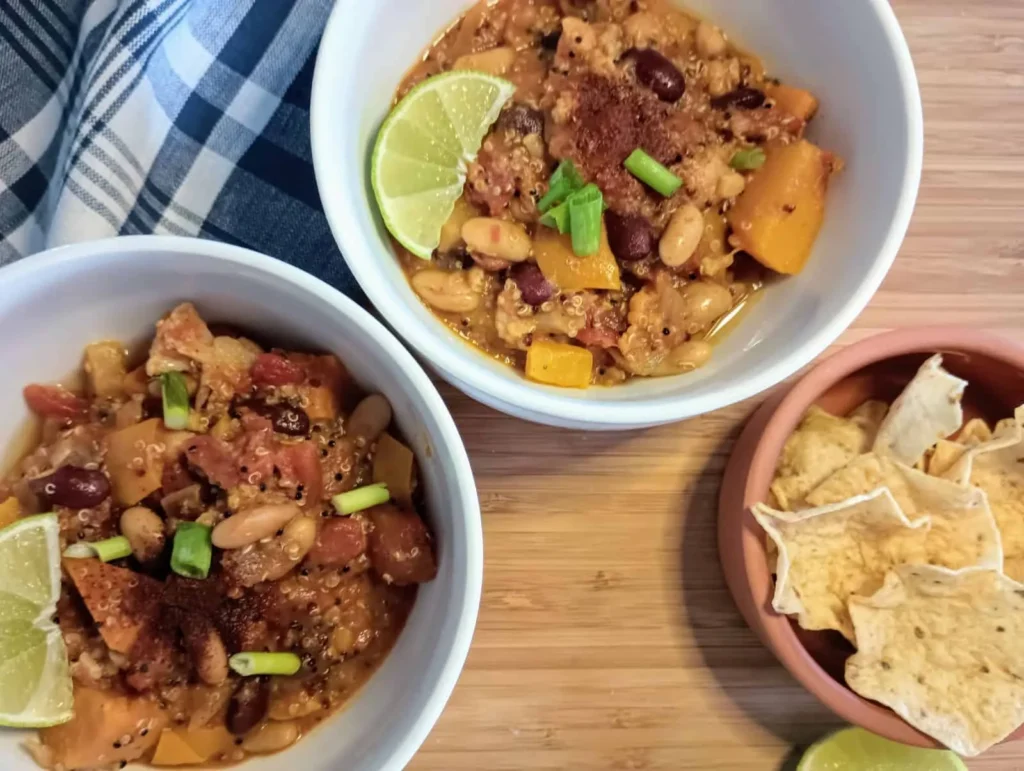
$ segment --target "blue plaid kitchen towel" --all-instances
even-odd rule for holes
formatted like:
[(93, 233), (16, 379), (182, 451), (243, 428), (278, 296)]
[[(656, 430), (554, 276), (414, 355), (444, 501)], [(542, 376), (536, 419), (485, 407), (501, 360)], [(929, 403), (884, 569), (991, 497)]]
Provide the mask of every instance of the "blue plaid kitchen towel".
[(290, 262), (349, 292), (354, 286), (337, 250), (320, 206), (311, 159), (308, 113), (315, 52), (334, 0), (0, 0), (0, 265), (40, 250), (65, 243), (123, 234), (160, 233), (204, 237), (249, 247)]

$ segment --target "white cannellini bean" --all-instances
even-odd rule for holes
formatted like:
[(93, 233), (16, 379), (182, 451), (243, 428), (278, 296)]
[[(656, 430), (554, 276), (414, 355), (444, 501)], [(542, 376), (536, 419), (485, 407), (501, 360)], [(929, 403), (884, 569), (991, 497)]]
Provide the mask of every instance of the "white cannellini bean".
[(743, 175), (733, 170), (729, 170), (720, 177), (717, 184), (717, 193), (720, 199), (729, 199), (737, 197), (745, 188), (745, 179)]
[(723, 55), (727, 49), (727, 43), (721, 31), (714, 25), (704, 21), (700, 21), (695, 34), (695, 40), (698, 52), (702, 57), (709, 58), (717, 57)]
[(261, 506), (242, 511), (219, 523), (214, 529), (211, 536), (213, 545), (221, 549), (238, 549), (273, 535), (301, 513), (301, 509), (294, 503), (286, 503)]
[(128, 540), (134, 555), (142, 563), (158, 557), (163, 550), (165, 542), (164, 524), (160, 516), (147, 507), (141, 506), (134, 506), (124, 511), (120, 518), (120, 531)]
[(704, 222), (702, 212), (694, 205), (688, 202), (674, 212), (659, 242), (659, 254), (662, 261), (670, 267), (678, 267), (682, 265), (694, 254), (703, 236)]
[(465, 222), (462, 227), (462, 236), (467, 246), (471, 251), (513, 262), (522, 262), (528, 258), (532, 249), (531, 239), (523, 227), (513, 222), (490, 217), (476, 217)]
[(379, 394), (371, 394), (363, 399), (358, 403), (348, 419), (346, 431), (349, 436), (362, 437), (368, 445), (376, 440), (387, 427), (391, 421), (392, 413), (391, 407), (387, 399)]
[(279, 751), (291, 745), (298, 739), (299, 730), (295, 722), (285, 721), (267, 721), (262, 723), (247, 734), (243, 739), (242, 748), (248, 752), (254, 753), (265, 754)]
[(477, 308), (482, 298), (482, 281), (478, 286), (470, 274), (474, 271), (448, 271), (429, 269), (417, 272), (411, 279), (411, 284), (418, 295), (428, 304), (441, 311), (460, 313), (467, 313)]

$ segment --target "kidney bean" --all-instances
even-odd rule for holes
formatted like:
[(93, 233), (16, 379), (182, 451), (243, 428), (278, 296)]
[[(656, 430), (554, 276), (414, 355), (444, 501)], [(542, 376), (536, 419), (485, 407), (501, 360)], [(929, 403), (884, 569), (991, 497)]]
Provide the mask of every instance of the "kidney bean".
[(617, 259), (624, 261), (636, 261), (648, 256), (655, 250), (655, 234), (651, 226), (646, 219), (638, 215), (621, 215), (610, 210), (605, 213), (605, 221), (610, 248)]
[(268, 711), (270, 692), (269, 684), (261, 677), (250, 677), (242, 680), (234, 692), (228, 707), (226, 718), (226, 726), (231, 733), (237, 735), (244, 735), (259, 723)]
[(498, 128), (502, 130), (510, 130), (525, 136), (531, 134), (542, 135), (544, 128), (544, 117), (543, 113), (525, 104), (515, 103), (504, 110), (499, 117), (497, 123)]
[(299, 407), (293, 406), (287, 403), (279, 403), (270, 409), (267, 416), (271, 421), (275, 431), (292, 436), (304, 436), (310, 431), (310, 421), (306, 412)]
[(537, 306), (549, 300), (555, 294), (555, 288), (545, 277), (537, 265), (533, 263), (526, 262), (515, 265), (509, 273), (521, 292), (523, 300), (531, 305)]
[(635, 64), (636, 77), (640, 83), (653, 91), (661, 101), (674, 102), (681, 98), (685, 92), (685, 79), (677, 67), (667, 58), (654, 49), (646, 48), (642, 49), (634, 48), (626, 52), (625, 56), (632, 58)]
[(84, 509), (96, 506), (103, 502), (110, 494), (110, 483), (104, 472), (67, 465), (60, 467), (47, 476), (29, 481), (30, 490), (38, 496), (52, 503), (70, 508)]
[(731, 108), (754, 109), (762, 106), (766, 99), (764, 92), (750, 87), (741, 87), (722, 95), (711, 99), (711, 106), (716, 109), (723, 110)]

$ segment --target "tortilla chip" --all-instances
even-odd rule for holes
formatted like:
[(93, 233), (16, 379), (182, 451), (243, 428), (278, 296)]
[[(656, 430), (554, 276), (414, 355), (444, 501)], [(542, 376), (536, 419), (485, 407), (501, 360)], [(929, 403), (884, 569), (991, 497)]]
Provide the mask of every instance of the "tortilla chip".
[(874, 443), (877, 433), (889, 410), (889, 406), (886, 402), (878, 400), (867, 400), (847, 415), (847, 419), (859, 426), (865, 431), (868, 448)]
[(892, 567), (903, 562), (902, 555), (908, 535), (926, 531), (929, 522), (926, 516), (912, 523), (903, 513), (888, 490), (880, 489), (871, 493), (835, 504), (794, 513), (772, 510), (762, 504), (753, 506), (753, 514), (777, 547), (776, 584), (772, 605), (777, 612), (796, 616), (801, 627), (810, 630), (836, 629), (853, 641), (853, 629), (847, 609), (848, 598), (856, 594), (872, 594), (881, 586), (885, 573)]
[(980, 418), (973, 418), (964, 425), (957, 437), (957, 441), (963, 444), (972, 446), (989, 441), (993, 438), (993, 433), (987, 422)]
[(964, 756), (974, 756), (1006, 737), (1024, 722), (1024, 615), (1024, 587), (996, 571), (975, 569), (952, 571), (930, 566), (903, 566), (887, 576), (883, 588), (870, 598), (852, 598), (848, 607), (855, 628), (858, 652), (846, 662), (846, 682), (856, 693), (890, 707), (912, 725)]
[(936, 444), (927, 460), (926, 469), (929, 475), (940, 477), (945, 475), (961, 457), (968, 448), (968, 446), (957, 441), (943, 439)]
[(802, 506), (804, 496), (833, 472), (870, 447), (877, 427), (871, 425), (871, 408), (851, 419), (835, 416), (813, 405), (806, 413), (798, 427), (785, 443), (770, 490), (781, 510), (792, 511)]
[(945, 475), (962, 484), (973, 485), (985, 491), (997, 525), (1001, 533), (1005, 558), (1004, 569), (1007, 575), (1018, 581), (1024, 581), (1024, 427), (1024, 407), (1018, 407), (1013, 420), (1000, 421), (990, 440), (970, 448)]
[(836, 472), (807, 496), (806, 501), (813, 506), (828, 506), (885, 486), (890, 491), (902, 513), (909, 520), (928, 517), (930, 525), (902, 555), (903, 563), (935, 564), (954, 569), (973, 566), (999, 569), (1002, 565), (1003, 552), (999, 530), (985, 494), (974, 487), (965, 487), (949, 480), (938, 478), (873, 454), (867, 454), (858, 457), (844, 468)]
[(967, 382), (951, 375), (941, 367), (942, 355), (935, 355), (926, 361), (893, 404), (879, 430), (872, 449), (879, 455), (890, 457), (908, 466), (915, 466), (921, 459), (925, 452), (940, 440), (948, 437), (959, 430), (963, 421), (961, 401)]
[[(933, 564), (949, 568), (980, 567), (1001, 569), (1002, 559), (1001, 537), (983, 491), (934, 477), (869, 453), (858, 458), (835, 473), (807, 496), (807, 503), (816, 507), (796, 514), (773, 512), (766, 507), (756, 507), (755, 515), (778, 547), (775, 610), (800, 616), (799, 623), (806, 629), (835, 628), (853, 640), (845, 605), (852, 594), (870, 594), (881, 586), (886, 572), (901, 564)], [(883, 500), (876, 500), (881, 492), (886, 494)]]

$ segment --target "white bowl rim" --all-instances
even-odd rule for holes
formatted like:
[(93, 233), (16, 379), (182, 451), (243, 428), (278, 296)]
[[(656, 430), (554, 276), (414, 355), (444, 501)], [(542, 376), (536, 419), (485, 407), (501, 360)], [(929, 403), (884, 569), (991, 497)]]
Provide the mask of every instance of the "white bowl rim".
[(389, 325), (443, 374), (453, 372), (473, 390), (495, 397), (487, 403), (497, 406), (502, 402), (529, 406), (529, 411), (555, 425), (620, 429), (665, 424), (704, 414), (745, 400), (770, 389), (814, 360), (845, 331), (870, 301), (890, 269), (906, 234), (917, 198), (923, 163), (924, 140), (923, 111), (918, 83), (908, 44), (888, 0), (865, 0), (877, 16), (894, 55), (907, 111), (907, 160), (898, 202), (877, 258), (857, 291), (834, 317), (802, 345), (776, 360), (773, 364), (739, 381), (727, 383), (710, 395), (695, 397), (673, 394), (647, 398), (635, 402), (576, 398), (571, 390), (538, 386), (523, 377), (517, 381), (500, 380), (485, 368), (485, 354), (472, 349), (448, 330), (420, 331), (420, 324), (403, 303), (383, 302), (387, 298), (371, 268), (377, 249), (362, 231), (351, 205), (333, 202), (320, 159), (330, 157), (329, 147), (335, 130), (324, 106), (333, 83), (324, 61), (334, 39), (343, 36), (348, 14), (361, 12), (360, 0), (338, 0), (325, 30), (314, 73), (311, 109), (311, 133), (314, 168), (326, 216), (347, 264), (366, 295), (381, 313), (387, 313)]
[(187, 251), (225, 262), (253, 267), (320, 299), (337, 308), (341, 316), (356, 328), (354, 332), (371, 336), (381, 349), (383, 357), (395, 360), (434, 416), (440, 429), (441, 446), (449, 453), (450, 475), (454, 475), (461, 500), (457, 508), (465, 513), (458, 523), (466, 531), (466, 570), (465, 597), (455, 633), (439, 678), (433, 683), (430, 694), (412, 729), (390, 748), (383, 768), (404, 768), (423, 743), (442, 713), (462, 671), (475, 630), (482, 590), (483, 566), (483, 539), (480, 507), (472, 470), (463, 442), (452, 417), (436, 388), (417, 361), (383, 324), (352, 300), (321, 280), (291, 265), (243, 247), (205, 239), (175, 236), (132, 235), (65, 245), (29, 256), (0, 268), (0, 280), (3, 286), (34, 273), (72, 263), (86, 262), (102, 255), (120, 255), (150, 251)]

